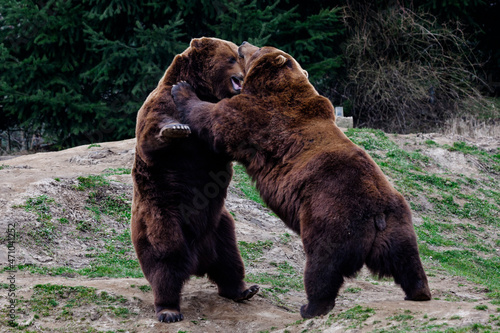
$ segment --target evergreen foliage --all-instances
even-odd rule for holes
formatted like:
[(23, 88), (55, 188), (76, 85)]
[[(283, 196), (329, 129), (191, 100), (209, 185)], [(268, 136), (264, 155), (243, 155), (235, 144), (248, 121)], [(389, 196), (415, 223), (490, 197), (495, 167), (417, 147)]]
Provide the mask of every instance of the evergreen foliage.
[(135, 128), (135, 115), (149, 92), (154, 88), (175, 55), (183, 51), (193, 37), (213, 36), (233, 41), (238, 44), (245, 40), (260, 45), (279, 45), (310, 67), (311, 74), (317, 77), (340, 66), (339, 52), (335, 52), (333, 38), (342, 32), (337, 9), (324, 9), (309, 16), (300, 14), (297, 5), (291, 6), (278, 0), (269, 5), (267, 1), (222, 0), (218, 1), (157, 1), (133, 2), (121, 0), (76, 0), (26, 1), (4, 0), (0, 12), (0, 88), (2, 129), (17, 124), (28, 133), (41, 132), (62, 147), (114, 139), (133, 137)]

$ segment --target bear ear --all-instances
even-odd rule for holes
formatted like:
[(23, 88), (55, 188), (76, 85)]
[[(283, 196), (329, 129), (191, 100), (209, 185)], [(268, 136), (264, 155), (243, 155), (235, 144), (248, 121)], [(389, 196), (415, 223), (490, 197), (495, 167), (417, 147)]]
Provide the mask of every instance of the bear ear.
[(307, 79), (308, 77), (308, 72), (305, 70), (303, 70), (303, 72), (306, 77)]
[(288, 60), (285, 56), (282, 55), (278, 55), (274, 60), (274, 64), (279, 67), (283, 66)]
[(202, 43), (200, 38), (193, 38), (191, 41), (190, 46), (193, 48), (200, 48)]
[(174, 58), (172, 62), (173, 64), (174, 62), (178, 64), (183, 63), (188, 59), (186, 55), (182, 54), (177, 54)]
[(211, 42), (210, 38), (202, 37), (200, 38), (194, 38), (191, 40), (190, 47), (196, 49), (201, 49), (205, 47)]

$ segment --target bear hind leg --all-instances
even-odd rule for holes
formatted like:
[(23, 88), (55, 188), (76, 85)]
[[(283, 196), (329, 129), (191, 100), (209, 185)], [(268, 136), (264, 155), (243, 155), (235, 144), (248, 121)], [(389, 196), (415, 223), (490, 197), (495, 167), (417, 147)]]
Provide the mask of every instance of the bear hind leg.
[(155, 310), (157, 318), (161, 322), (175, 322), (183, 320), (183, 316), (180, 310), (180, 297), (183, 285), (189, 278), (190, 275), (188, 267), (177, 267), (172, 262), (166, 261), (168, 262), (159, 262), (156, 267), (156, 272), (147, 276), (153, 289)]
[(426, 275), (423, 268), (419, 255), (416, 240), (412, 229), (407, 235), (402, 232), (394, 232), (392, 236), (387, 233), (380, 234), (378, 235), (366, 260), (367, 267), (374, 273), (379, 275), (379, 277), (392, 276), (395, 282), (401, 286), (406, 295), (405, 300), (422, 301), (426, 301), (431, 299), (431, 295)]
[(143, 241), (140, 246), (141, 250), (137, 252), (138, 258), (145, 276), (152, 288), (154, 299), (155, 312), (158, 320), (161, 322), (174, 322), (183, 320), (183, 316), (180, 310), (180, 296), (183, 285), (190, 277), (191, 265), (189, 253), (186, 250), (177, 252), (171, 255), (160, 255), (147, 241)]
[(220, 222), (214, 237), (216, 237), (215, 241), (216, 247), (216, 260), (208, 267), (207, 274), (210, 280), (217, 284), (220, 296), (239, 302), (252, 298), (259, 290), (259, 285), (253, 285), (247, 289), (243, 280), (245, 274), (244, 269), (244, 265), (237, 246), (234, 228), (234, 222), (228, 211), (223, 211)]
[(358, 270), (359, 271), (363, 265), (362, 257), (357, 248), (349, 243), (327, 239), (318, 239), (314, 241), (303, 241), (304, 247), (307, 254), (306, 265), (304, 275), (304, 284), (308, 300), (308, 304), (302, 306), (300, 311), (303, 318), (310, 318), (326, 314), (335, 307), (335, 300), (344, 281), (344, 277), (354, 276)]
[(335, 299), (337, 298), (338, 292), (344, 281), (343, 275), (336, 269), (327, 264), (325, 265), (318, 263), (317, 257), (312, 259), (308, 257), (307, 259), (304, 277), (305, 290), (307, 295), (308, 303), (302, 306), (300, 310), (300, 313), (303, 318), (311, 318), (326, 314), (335, 307)]
[[(304, 249), (307, 255), (306, 265), (304, 275), (304, 282), (308, 300), (308, 304), (301, 307), (301, 316), (304, 318), (311, 318), (317, 316), (326, 314), (335, 307), (335, 300), (344, 281), (344, 277), (354, 277), (364, 265), (365, 259), (365, 241), (355, 237), (356, 241), (346, 241), (339, 239), (321, 237), (311, 240), (303, 239)], [(373, 240), (373, 235), (369, 235), (363, 236)], [(330, 235), (335, 234), (332, 232), (324, 232)]]

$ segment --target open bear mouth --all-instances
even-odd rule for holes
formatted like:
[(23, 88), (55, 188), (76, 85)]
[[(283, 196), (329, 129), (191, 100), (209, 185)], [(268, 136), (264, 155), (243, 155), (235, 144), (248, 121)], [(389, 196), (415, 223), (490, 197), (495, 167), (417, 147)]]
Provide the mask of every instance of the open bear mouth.
[(231, 81), (233, 88), (236, 92), (240, 92), (242, 88), (242, 79), (240, 77), (232, 76), (231, 79)]

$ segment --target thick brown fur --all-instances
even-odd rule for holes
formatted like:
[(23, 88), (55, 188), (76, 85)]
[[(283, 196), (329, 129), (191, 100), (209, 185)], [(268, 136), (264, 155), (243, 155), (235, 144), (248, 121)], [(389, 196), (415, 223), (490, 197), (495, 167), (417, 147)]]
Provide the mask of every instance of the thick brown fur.
[(291, 56), (275, 48), (267, 47), (260, 49), (245, 42), (239, 49), (247, 73), (241, 94), (216, 104), (200, 101), (185, 82), (174, 86), (172, 93), (177, 106), (194, 132), (198, 133), (218, 151), (225, 151), (235, 160), (241, 162), (254, 180), (265, 202), (290, 228), (301, 235), (307, 260), (304, 279), (308, 303), (301, 308), (301, 315), (305, 318), (326, 314), (334, 307), (336, 297), (345, 277), (352, 277), (366, 264), (371, 271), (381, 276), (392, 276), (404, 291), (408, 300), (424, 301), (431, 298), (426, 275), (421, 264), (409, 207), (403, 196), (392, 187), (376, 164), (366, 152), (351, 142), (335, 124), (333, 107), (328, 99), (319, 95), (307, 79), (307, 74)]
[(170, 322), (182, 320), (183, 316), (180, 311), (180, 295), (183, 284), (192, 275), (206, 275), (218, 285), (219, 295), (239, 301), (251, 298), (258, 290), (257, 285), (247, 289), (244, 282), (244, 266), (237, 247), (233, 219), (223, 205), (232, 173), (231, 162), (227, 155), (215, 152), (194, 133), (190, 135), (189, 126), (178, 123), (178, 114), (171, 95), (171, 86), (179, 80), (187, 80), (203, 100), (216, 101), (239, 93), (238, 84), (243, 77), (243, 70), (238, 61), (237, 46), (230, 42), (212, 38), (193, 39), (189, 48), (181, 54), (176, 56), (155, 89), (151, 93), (138, 112), (136, 132), (137, 143), (135, 160), (132, 172), (134, 183), (131, 230), (133, 243), (142, 269), (153, 290), (156, 315), (160, 321)]

